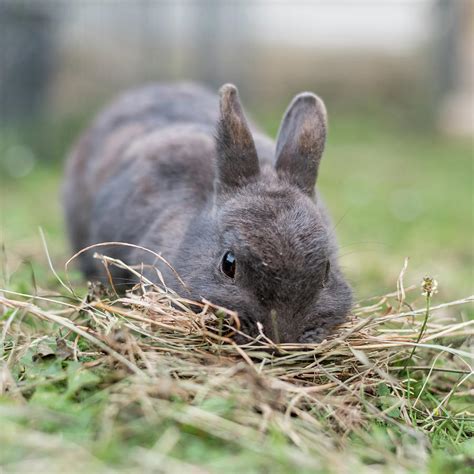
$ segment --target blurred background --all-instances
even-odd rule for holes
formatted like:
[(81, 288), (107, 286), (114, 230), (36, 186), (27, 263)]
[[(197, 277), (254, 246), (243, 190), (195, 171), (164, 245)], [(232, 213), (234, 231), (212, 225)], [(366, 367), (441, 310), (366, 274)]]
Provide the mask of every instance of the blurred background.
[(43, 228), (55, 264), (59, 269), (69, 254), (63, 226), (59, 188), (64, 157), (79, 133), (103, 105), (124, 89), (153, 81), (198, 80), (215, 89), (227, 81), (238, 85), (247, 112), (274, 137), (282, 114), (293, 94), (308, 89), (324, 97), (329, 113), (330, 127), (329, 140), (318, 184), (333, 215), (341, 245), (341, 262), (361, 299), (393, 289), (406, 256), (410, 258), (408, 283), (418, 283), (426, 273), (437, 277), (442, 295), (452, 298), (473, 293), (474, 244), (473, 157), (474, 115), (474, 0), (323, 0), (319, 1), (275, 0), (193, 1), (113, 0), (26, 1), (0, 0), (0, 237), (3, 280), (13, 279), (32, 264), (36, 275), (46, 273), (45, 256), (37, 228)]

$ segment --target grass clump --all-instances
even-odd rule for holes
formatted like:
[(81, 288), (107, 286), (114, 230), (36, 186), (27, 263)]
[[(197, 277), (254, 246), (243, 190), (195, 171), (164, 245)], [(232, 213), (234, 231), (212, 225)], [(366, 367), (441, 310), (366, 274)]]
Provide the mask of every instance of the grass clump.
[[(189, 302), (146, 281), (122, 297), (95, 285), (80, 297), (66, 282), (61, 291), (46, 291), (37, 287), (33, 295), (6, 289), (0, 291), (0, 395), (1, 445), (0, 464), (6, 472), (30, 472), (44, 469), (50, 472), (184, 472), (352, 472), (469, 472), (474, 462), (473, 363), (472, 339), (474, 320), (458, 317), (457, 307), (473, 301), (474, 297), (441, 304), (435, 301), (433, 289), (421, 297), (419, 287), (405, 288), (401, 277), (397, 292), (356, 304), (350, 320), (322, 344), (277, 344), (263, 335), (237, 346), (231, 336), (239, 330), (238, 315), (203, 301), (200, 314), (190, 311)], [(122, 263), (102, 257), (109, 265)]]

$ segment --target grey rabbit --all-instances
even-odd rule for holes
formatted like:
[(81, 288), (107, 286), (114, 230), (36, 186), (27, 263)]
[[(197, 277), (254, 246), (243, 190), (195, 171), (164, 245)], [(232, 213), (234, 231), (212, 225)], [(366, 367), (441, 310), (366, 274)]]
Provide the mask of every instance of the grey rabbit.
[[(265, 334), (276, 342), (319, 342), (347, 317), (351, 307), (351, 290), (337, 263), (337, 246), (330, 219), (315, 189), (316, 179), (327, 135), (327, 114), (322, 100), (308, 91), (297, 95), (287, 109), (281, 124), (276, 145), (246, 120), (235, 85), (226, 84), (220, 89), (220, 97), (194, 82), (177, 84), (155, 84), (126, 93), (102, 113), (80, 139), (69, 157), (63, 191), (68, 229), (74, 252), (95, 243), (117, 241), (139, 245), (162, 255), (173, 267), (174, 271), (154, 255), (133, 247), (111, 246), (101, 252), (132, 265), (142, 265), (144, 275), (158, 283), (158, 268), (167, 285), (183, 296), (199, 302), (203, 297), (216, 304), (238, 312), (243, 332), (253, 336), (259, 335), (258, 322), (262, 323)], [(87, 251), (80, 256), (81, 267), (89, 279), (105, 279), (104, 266)], [(131, 273), (114, 268), (113, 276), (116, 284), (131, 282)]]

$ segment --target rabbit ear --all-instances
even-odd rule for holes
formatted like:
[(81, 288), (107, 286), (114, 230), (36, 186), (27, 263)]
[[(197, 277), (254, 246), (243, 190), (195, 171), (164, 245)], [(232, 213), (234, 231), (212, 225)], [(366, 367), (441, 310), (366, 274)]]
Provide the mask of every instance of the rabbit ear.
[(237, 89), (234, 85), (226, 84), (220, 90), (220, 117), (217, 130), (217, 166), (218, 176), (217, 183), (219, 188), (225, 189), (240, 186), (259, 174), (259, 166), (257, 153), (252, 135), (249, 128), (240, 103)]
[(313, 195), (320, 162), (324, 148), (327, 132), (327, 114), (325, 106), (321, 99), (312, 93), (306, 92), (298, 95), (294, 98), (286, 111), (279, 130), (276, 151), (276, 169), (278, 174), (286, 177), (308, 195)]

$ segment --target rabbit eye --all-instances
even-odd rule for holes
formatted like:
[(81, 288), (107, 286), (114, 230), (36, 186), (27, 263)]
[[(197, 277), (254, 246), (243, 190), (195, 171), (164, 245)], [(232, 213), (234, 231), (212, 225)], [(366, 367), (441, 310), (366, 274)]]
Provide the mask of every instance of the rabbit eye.
[(229, 251), (224, 254), (221, 265), (221, 268), (224, 274), (229, 277), (233, 279), (235, 277), (236, 265), (236, 260), (234, 254), (230, 251)]

